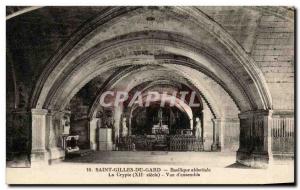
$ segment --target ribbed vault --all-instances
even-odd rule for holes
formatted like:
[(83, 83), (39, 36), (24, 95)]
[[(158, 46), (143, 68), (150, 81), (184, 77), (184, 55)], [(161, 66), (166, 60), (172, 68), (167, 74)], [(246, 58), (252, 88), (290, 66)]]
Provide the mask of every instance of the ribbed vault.
[[(257, 109), (269, 109), (272, 107), (271, 98), (260, 70), (256, 66), (253, 61), (233, 39), (217, 24), (197, 9), (188, 7), (138, 8), (135, 7), (134, 10), (119, 8), (112, 9), (104, 13), (86, 26), (90, 26), (94, 24), (89, 33), (84, 35), (82, 30), (77, 33), (64, 48), (72, 48), (66, 54), (63, 49), (51, 62), (50, 66), (53, 70), (46, 68), (36, 88), (32, 103), (36, 108), (63, 109), (62, 102), (68, 102), (76, 93), (82, 87), (93, 78), (108, 69), (120, 65), (141, 65), (150, 64), (169, 65), (172, 63), (168, 63), (169, 56), (185, 58), (185, 61), (181, 60), (176, 63), (198, 70), (212, 78), (222, 86), (239, 106), (242, 111)], [(134, 21), (141, 18), (146, 19), (152, 15), (153, 19), (148, 19), (150, 22), (144, 22), (144, 25)], [(137, 27), (131, 27), (132, 23), (137, 24)], [(185, 18), (189, 18), (190, 22), (185, 22)], [(126, 20), (130, 24), (126, 25)], [(167, 54), (167, 58), (163, 57)], [(160, 63), (156, 62), (160, 59)]]
[[(167, 68), (160, 66), (145, 66), (138, 69), (133, 70), (117, 80), (116, 80), (114, 84), (111, 84), (111, 88), (106, 89), (108, 90), (115, 91), (122, 91), (129, 92), (139, 90), (143, 90), (147, 87), (151, 87), (157, 85), (163, 85), (162, 81), (167, 81), (173, 84), (186, 84), (189, 88), (197, 93), (199, 99), (203, 99), (209, 106), (212, 113), (215, 117), (221, 117), (221, 111), (220, 113), (221, 108), (216, 104), (216, 100), (212, 89), (205, 85), (205, 81), (198, 81), (200, 80), (195, 81), (192, 77), (188, 75), (182, 74), (182, 69), (173, 70), (169, 68)], [(96, 112), (96, 107), (98, 106), (102, 90), (97, 96), (90, 111), (90, 116), (95, 116)], [(203, 105), (198, 109), (202, 109)], [(136, 88), (140, 86), (143, 88)], [(117, 77), (121, 77), (118, 74)]]

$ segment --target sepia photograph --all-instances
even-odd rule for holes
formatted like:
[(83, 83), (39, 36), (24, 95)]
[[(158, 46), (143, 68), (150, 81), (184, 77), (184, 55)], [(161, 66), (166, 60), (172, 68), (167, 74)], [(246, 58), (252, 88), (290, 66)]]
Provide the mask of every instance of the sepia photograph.
[(295, 112), (296, 108), (295, 85), (295, 24), (296, 8), (288, 6), (6, 6), (6, 45), (6, 184), (171, 184), (189, 184), (208, 185), (227, 184), (236, 185), (259, 184), (295, 184)]

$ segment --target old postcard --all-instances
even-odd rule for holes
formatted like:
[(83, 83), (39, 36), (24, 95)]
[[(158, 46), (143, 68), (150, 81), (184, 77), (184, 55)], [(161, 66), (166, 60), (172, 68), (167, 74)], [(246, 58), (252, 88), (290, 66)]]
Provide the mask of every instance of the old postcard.
[(54, 6), (48, 7), (6, 6), (6, 183), (11, 184), (263, 184), (294, 183), (295, 123), (294, 119), (295, 103), (295, 61), (294, 57), (295, 31), (295, 9), (291, 7), (173, 6)]

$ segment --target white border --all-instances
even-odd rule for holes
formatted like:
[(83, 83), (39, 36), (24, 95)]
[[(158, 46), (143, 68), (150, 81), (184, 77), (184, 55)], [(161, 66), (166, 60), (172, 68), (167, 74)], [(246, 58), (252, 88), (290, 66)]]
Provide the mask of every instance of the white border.
[[(135, 0), (102, 0), (98, 1), (94, 0), (71, 1), (65, 0), (49, 0), (45, 1), (37, 0), (2, 0), (0, 3), (0, 16), (1, 20), (0, 35), (0, 41), (1, 45), (0, 54), (1, 61), (0, 62), (0, 75), (2, 79), (0, 83), (1, 94), (0, 99), (1, 104), (0, 109), (1, 115), (0, 113), (1, 141), (1, 166), (0, 164), (1, 169), (0, 173), (1, 185), (0, 184), (1, 189), (6, 189), (11, 188), (5, 184), (5, 147), (6, 143), (5, 132), (6, 125), (5, 121), (6, 113), (5, 105), (6, 105), (5, 99), (6, 95), (6, 63), (6, 40), (5, 36), (6, 34), (6, 23), (6, 10), (5, 6), (13, 5), (26, 6), (30, 5), (33, 6), (51, 6), (64, 6), (69, 5), (84, 6), (91, 5), (89, 6), (118, 5), (177, 5), (184, 5), (213, 6), (263, 6), (291, 6), (299, 8), (300, 0), (238, 0), (234, 1), (224, 0), (207, 0), (203, 1), (199, 0), (145, 0), (141, 1)], [(297, 144), (297, 156), (299, 159), (299, 147)], [(46, 188), (52, 188), (50, 187), (35, 187), (35, 189)], [(66, 187), (55, 187), (55, 189), (65, 189)], [(297, 137), (299, 137), (299, 133), (300, 129), (298, 127), (297, 132)], [(297, 87), (299, 90), (300, 85), (298, 80), (297, 83)], [(296, 54), (299, 55), (299, 49), (298, 47)], [(297, 73), (299, 73), (299, 66), (297, 66)], [(79, 187), (79, 189), (84, 189), (87, 187)], [(297, 19), (297, 25), (299, 25), (299, 19)], [(144, 189), (150, 189), (153, 187), (147, 187)], [(297, 117), (298, 119), (299, 112), (298, 110)], [(296, 181), (299, 183), (299, 177)], [(286, 187), (279, 187), (284, 189), (288, 187)], [(209, 188), (210, 189), (214, 189), (217, 187)], [(69, 188), (76, 188), (74, 187), (67, 187)], [(298, 96), (294, 98), (298, 98)], [(298, 29), (297, 34), (298, 36)]]

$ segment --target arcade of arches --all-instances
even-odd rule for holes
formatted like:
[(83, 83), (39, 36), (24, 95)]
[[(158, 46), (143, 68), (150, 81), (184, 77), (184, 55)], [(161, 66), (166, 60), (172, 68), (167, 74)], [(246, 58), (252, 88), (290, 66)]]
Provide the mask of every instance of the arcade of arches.
[[(64, 159), (65, 155), (64, 139), (70, 135), (78, 136), (78, 146), (80, 150), (107, 151), (191, 151), (198, 152), (207, 151), (236, 152), (236, 162), (253, 167), (266, 167), (272, 159), (278, 156), (293, 156), (294, 150), (294, 11), (287, 8), (219, 7), (42, 7), (19, 15), (10, 16), (7, 20), (7, 157), (12, 159), (18, 155), (27, 154), (32, 163), (44, 160)], [(105, 107), (100, 104), (101, 96), (107, 91), (116, 92), (120, 91), (127, 92), (131, 98), (137, 92), (141, 92), (143, 101), (148, 92), (168, 93), (172, 98), (174, 92), (186, 91), (189, 97), (172, 106), (168, 101), (163, 108), (159, 99), (147, 107), (142, 107), (136, 104), (130, 107), (126, 101), (116, 106)], [(189, 100), (191, 92), (195, 92), (195, 106), (190, 106)], [(196, 134), (200, 127), (200, 134)]]

